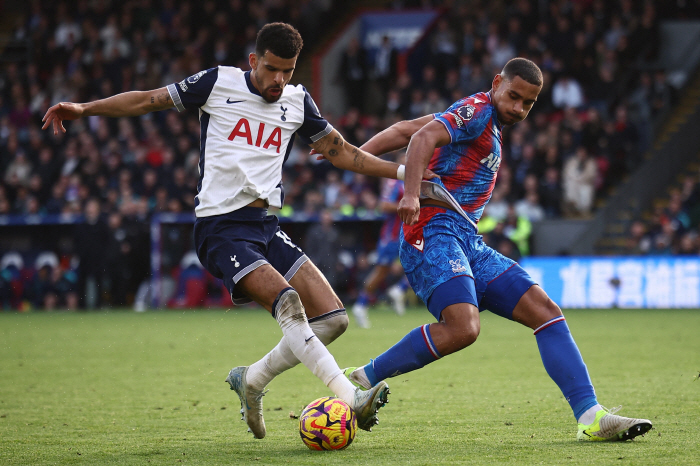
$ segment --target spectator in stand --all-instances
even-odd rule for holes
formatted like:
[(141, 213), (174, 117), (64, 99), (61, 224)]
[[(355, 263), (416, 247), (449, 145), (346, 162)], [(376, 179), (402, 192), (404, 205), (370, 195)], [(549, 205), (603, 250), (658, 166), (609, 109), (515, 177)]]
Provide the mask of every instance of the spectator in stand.
[(565, 162), (563, 172), (563, 181), (564, 203), (565, 215), (572, 217), (588, 217), (591, 213), (595, 192), (595, 185), (597, 174), (597, 166), (595, 161), (584, 147), (579, 147), (576, 151), (576, 155)]
[(667, 82), (666, 74), (664, 70), (657, 70), (654, 74), (653, 83), (651, 87), (650, 97), (652, 114), (653, 118), (663, 113), (670, 107), (671, 101), (671, 92)]
[(334, 225), (333, 214), (331, 210), (327, 209), (323, 209), (320, 214), (318, 223), (314, 224), (307, 232), (304, 249), (309, 257), (324, 275), (327, 279), (332, 287), (334, 287), (339, 278), (337, 272), (339, 237), (340, 235), (338, 230)]
[(562, 190), (560, 180), (560, 172), (557, 168), (550, 166), (545, 171), (544, 176), (540, 182), (540, 193), (541, 204), (544, 209), (546, 218), (558, 218), (561, 214), (561, 210)]
[(552, 88), (552, 101), (554, 106), (559, 109), (578, 108), (582, 106), (584, 102), (584, 95), (580, 84), (575, 79), (565, 73), (556, 81)]
[(397, 66), (397, 52), (392, 43), (390, 37), (385, 35), (382, 39), (382, 43), (378, 48), (374, 57), (374, 63), (372, 71), (372, 78), (377, 85), (382, 97), (385, 97), (396, 74)]
[[(351, 105), (357, 107), (361, 110), (364, 109), (364, 89), (367, 78), (367, 62), (365, 53), (357, 39), (353, 38), (344, 52), (342, 57), (339, 71), (340, 75), (340, 80), (344, 83), (347, 102)], [(349, 133), (343, 132), (347, 135)]]
[(88, 309), (100, 308), (103, 289), (103, 283), (106, 267), (106, 246), (109, 242), (109, 230), (100, 215), (100, 205), (98, 200), (93, 198), (86, 203), (84, 214), (86, 223), (76, 225), (74, 237), (77, 255), (80, 260), (78, 288), (80, 296), (83, 297), (83, 306)]

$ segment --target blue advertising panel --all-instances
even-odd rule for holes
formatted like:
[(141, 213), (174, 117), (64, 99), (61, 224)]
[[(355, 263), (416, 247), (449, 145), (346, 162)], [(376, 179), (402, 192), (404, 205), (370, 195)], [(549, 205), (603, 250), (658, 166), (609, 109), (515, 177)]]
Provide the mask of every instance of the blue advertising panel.
[(418, 39), (422, 37), (426, 29), (438, 16), (438, 11), (422, 11), (418, 12), (367, 13), (361, 15), (361, 44), (372, 55), (381, 44), (384, 36), (388, 36), (394, 48), (400, 52), (412, 47)]
[(525, 258), (519, 263), (561, 308), (700, 308), (700, 257), (656, 256), (654, 257), (597, 257)]

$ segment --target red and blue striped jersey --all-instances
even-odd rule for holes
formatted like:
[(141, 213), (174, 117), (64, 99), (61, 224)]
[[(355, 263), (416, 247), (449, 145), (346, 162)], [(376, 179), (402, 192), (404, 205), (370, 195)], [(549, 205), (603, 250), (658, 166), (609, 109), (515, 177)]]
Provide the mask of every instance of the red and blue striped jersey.
[(501, 125), (498, 121), (495, 107), (492, 105), (490, 92), (481, 92), (457, 101), (444, 112), (435, 115), (435, 120), (443, 124), (450, 135), (451, 143), (436, 149), (427, 167), (440, 176), (439, 182), (451, 193), (473, 221), (478, 222), (491, 195), (496, 181), (497, 172), (501, 162), (502, 146)]
[[(398, 241), (402, 223), (397, 213), (393, 212), (385, 214), (385, 219), (380, 232), (380, 242), (389, 242)], [(391, 179), (385, 179), (381, 194), (380, 200), (383, 202), (398, 203), (404, 195), (404, 185), (403, 181)]]

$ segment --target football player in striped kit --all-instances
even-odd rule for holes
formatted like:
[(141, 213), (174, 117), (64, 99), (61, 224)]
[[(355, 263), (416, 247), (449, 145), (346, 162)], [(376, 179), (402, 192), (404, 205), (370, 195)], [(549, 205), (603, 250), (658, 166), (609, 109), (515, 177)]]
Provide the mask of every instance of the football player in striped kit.
[[(560, 309), (518, 264), (487, 246), (478, 234), (476, 225), (493, 190), (501, 160), (503, 127), (523, 120), (535, 103), (542, 87), (542, 73), (534, 62), (522, 58), (514, 58), (507, 63), (501, 73), (495, 76), (491, 90), (458, 100), (444, 112), (396, 124), (375, 136), (362, 146), (368, 153), (381, 154), (408, 146), (404, 194), (397, 211), (404, 224), (400, 241), (400, 259), (412, 287), (438, 322), (416, 328), (395, 345), (363, 367), (345, 369), (350, 379), (367, 389), (388, 378), (418, 369), (474, 343), (480, 332), (479, 311), (487, 310), (533, 329), (546, 371), (559, 387), (570, 405), (578, 424), (578, 439), (583, 440), (627, 440), (646, 433), (653, 426), (649, 420), (621, 417), (599, 405), (585, 364)], [(421, 176), (426, 166), (441, 177), (433, 183), (422, 181)], [(439, 191), (449, 193), (442, 197), (433, 195)]]

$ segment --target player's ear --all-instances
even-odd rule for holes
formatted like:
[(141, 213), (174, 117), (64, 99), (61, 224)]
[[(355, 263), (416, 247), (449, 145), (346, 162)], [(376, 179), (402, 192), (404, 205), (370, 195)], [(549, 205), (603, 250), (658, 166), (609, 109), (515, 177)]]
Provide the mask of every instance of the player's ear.
[(503, 79), (501, 75), (502, 74), (496, 74), (494, 77), (492, 84), (492, 87), (494, 91), (496, 91), (500, 85)]
[(257, 55), (253, 52), (252, 51), (249, 55), (249, 64), (252, 70), (255, 70), (257, 67)]

